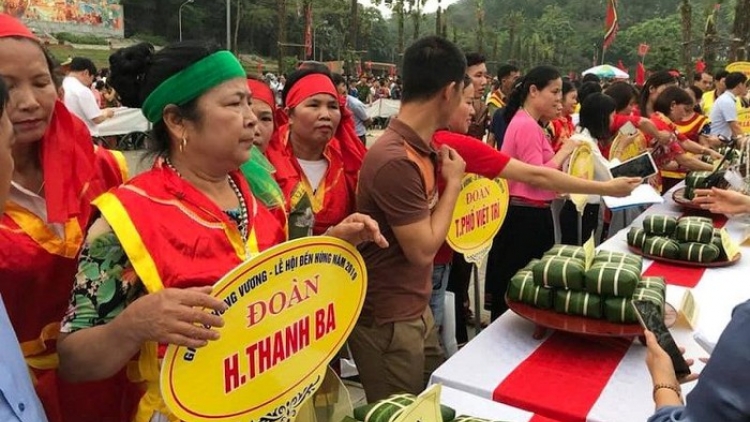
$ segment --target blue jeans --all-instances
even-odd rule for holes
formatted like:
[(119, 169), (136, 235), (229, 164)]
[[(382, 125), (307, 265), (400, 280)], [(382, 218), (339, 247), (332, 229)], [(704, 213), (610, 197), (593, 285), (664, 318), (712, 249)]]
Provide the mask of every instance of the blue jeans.
[(433, 287), (429, 305), (433, 314), (436, 327), (441, 327), (444, 315), (444, 304), (446, 291), (451, 268), (451, 264), (441, 264), (439, 265), (434, 265), (432, 276), (432, 285)]

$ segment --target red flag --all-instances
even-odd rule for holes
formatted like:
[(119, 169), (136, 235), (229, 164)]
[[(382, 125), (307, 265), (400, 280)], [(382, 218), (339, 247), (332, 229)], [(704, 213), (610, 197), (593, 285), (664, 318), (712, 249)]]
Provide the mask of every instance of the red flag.
[(604, 49), (608, 49), (614, 40), (617, 33), (618, 27), (618, 17), (616, 9), (616, 0), (608, 0), (605, 23)]
[(705, 62), (701, 59), (696, 62), (695, 67), (696, 72), (699, 73), (699, 74), (704, 72), (706, 68), (707, 67)]
[(306, 8), (305, 13), (305, 18), (306, 22), (305, 27), (305, 41), (304, 39), (305, 51), (306, 57), (310, 58), (313, 54), (312, 37), (312, 1), (309, 1)]
[(648, 52), (650, 47), (648, 44), (642, 43), (639, 46), (638, 50), (638, 54), (640, 57), (644, 57), (646, 56)]
[(618, 61), (617, 67), (621, 70), (627, 73), (628, 70), (624, 65), (621, 59)]
[(645, 83), (646, 77), (645, 73), (645, 68), (642, 63), (638, 62), (637, 65), (636, 73), (635, 84), (639, 86), (643, 86)]

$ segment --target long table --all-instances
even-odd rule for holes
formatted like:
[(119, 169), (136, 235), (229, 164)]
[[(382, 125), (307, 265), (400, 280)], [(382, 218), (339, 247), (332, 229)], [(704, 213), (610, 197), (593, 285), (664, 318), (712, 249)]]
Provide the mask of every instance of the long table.
[[(435, 371), (430, 381), (486, 399), (494, 400), (531, 414), (529, 419), (510, 412), (501, 412), (495, 417), (519, 421), (561, 421), (623, 422), (644, 421), (653, 414), (652, 383), (645, 362), (646, 348), (637, 341), (625, 340), (615, 341), (558, 332), (547, 334), (541, 341), (531, 338), (536, 325), (508, 311)], [(742, 247), (743, 259), (734, 266), (705, 270), (698, 278), (693, 293), (700, 307), (698, 327), (705, 336), (716, 340), (729, 321), (734, 307), (750, 298), (750, 284), (746, 281), (750, 270), (750, 247)], [(693, 339), (693, 331), (681, 324), (670, 329), (677, 343), (685, 347), (690, 358), (708, 355)], [(646, 215), (657, 214), (680, 215), (684, 212), (673, 203), (670, 192), (665, 195), (666, 202), (651, 207), (630, 225), (639, 227)], [(601, 245), (599, 249), (627, 252), (626, 228)], [(682, 282), (679, 276), (668, 281), (667, 302), (678, 306), (686, 288), (673, 284)], [(739, 242), (744, 238), (746, 221), (731, 218), (725, 226), (734, 240)], [(654, 261), (644, 259), (644, 269), (647, 273)], [(693, 371), (698, 373), (704, 365), (696, 360)], [(693, 387), (694, 383), (682, 386), (686, 395)]]

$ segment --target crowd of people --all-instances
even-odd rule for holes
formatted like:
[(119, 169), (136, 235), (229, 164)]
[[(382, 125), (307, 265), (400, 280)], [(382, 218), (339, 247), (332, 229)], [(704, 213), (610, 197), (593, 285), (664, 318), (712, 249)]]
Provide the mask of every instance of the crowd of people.
[[(24, 24), (0, 14), (0, 243), (0, 365), (11, 377), (0, 377), (0, 420), (67, 421), (173, 421), (159, 390), (158, 364), (167, 343), (198, 348), (217, 338), (226, 304), (210, 296), (211, 286), (231, 269), (271, 247), (295, 238), (324, 235), (338, 237), (360, 248), (369, 277), (364, 307), (348, 342), (369, 402), (398, 393), (421, 393), (429, 375), (444, 359), (438, 337), (446, 288), (456, 292), (459, 308), (465, 302), (468, 279), (464, 258), (450, 251), (445, 240), (465, 172), (509, 179), (511, 199), (508, 216), (490, 251), (486, 289), (493, 320), (506, 311), (503, 298), (510, 276), (555, 242), (551, 203), (562, 193), (590, 194), (584, 224), (589, 233), (597, 224), (599, 195), (626, 196), (642, 182), (639, 178), (576, 178), (565, 172), (571, 153), (584, 142), (592, 146), (602, 164), (611, 158), (612, 139), (628, 123), (646, 134), (646, 144), (663, 170), (703, 169), (702, 162), (689, 154), (712, 154), (720, 136), (736, 135), (737, 119), (727, 103), (745, 95), (745, 76), (732, 73), (719, 80), (713, 103), (699, 104), (712, 112), (692, 138), (680, 131), (681, 124), (696, 114), (695, 102), (672, 75), (654, 74), (640, 91), (626, 82), (605, 83), (565, 81), (558, 70), (545, 65), (522, 71), (511, 65), (501, 66), (492, 84), (484, 58), (437, 36), (421, 38), (405, 50), (399, 78), (391, 82), (362, 79), (355, 87), (320, 63), (306, 62), (273, 87), (266, 80), (249, 77), (233, 54), (200, 42), (179, 42), (157, 51), (145, 42), (113, 53), (105, 85), (113, 87), (122, 106), (138, 108), (152, 125), (149, 147), (156, 158), (153, 168), (130, 179), (121, 154), (94, 146), (91, 134), (107, 114), (91, 91), (97, 71), (90, 61), (74, 58), (63, 81), (56, 64)], [(726, 335), (716, 348), (723, 360), (706, 366), (711, 375), (686, 408), (675, 407), (680, 398), (678, 380), (667, 377), (671, 362), (651, 340), (649, 365), (656, 384), (675, 387), (656, 390), (657, 417), (685, 420), (692, 415), (722, 415), (703, 420), (741, 421), (750, 415), (746, 402), (734, 400), (746, 384), (721, 381), (748, 361), (743, 344)], [(363, 144), (360, 106), (379, 97), (399, 98), (401, 108), (369, 150)], [(747, 211), (749, 201), (741, 194), (718, 190), (704, 192), (699, 201), (707, 208), (729, 212)], [(740, 310), (729, 328), (743, 333), (747, 311)], [(721, 394), (723, 407), (713, 413), (707, 401)]]

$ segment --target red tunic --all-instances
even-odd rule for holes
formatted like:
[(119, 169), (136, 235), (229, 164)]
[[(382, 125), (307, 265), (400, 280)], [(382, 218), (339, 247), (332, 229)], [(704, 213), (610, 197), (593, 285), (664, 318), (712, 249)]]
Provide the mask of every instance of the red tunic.
[[(253, 255), (287, 240), (283, 224), (251, 194), (247, 183), (239, 171), (230, 175), (240, 189), (248, 208), (248, 240), (244, 245), (238, 228), (216, 204), (170, 169), (158, 163), (153, 169), (140, 175), (128, 183), (98, 198), (95, 204), (112, 228), (120, 241), (136, 273), (150, 294), (167, 287), (182, 288), (213, 285), (231, 270)], [(133, 382), (144, 382), (145, 396), (138, 407), (136, 419), (148, 421), (154, 411), (169, 413), (161, 399), (159, 389), (157, 356), (163, 356), (166, 346), (147, 343), (142, 348), (138, 365), (130, 365), (128, 373)]]
[(267, 157), (276, 169), (274, 175), (284, 194), (289, 215), (289, 231), (291, 239), (299, 236), (302, 220), (307, 209), (311, 207), (314, 220), (311, 234), (318, 235), (324, 233), (329, 227), (338, 224), (354, 210), (356, 178), (359, 171), (347, 171), (343, 148), (339, 139), (335, 137), (329, 141), (323, 154), (328, 163), (328, 168), (317, 190), (313, 191), (293, 153), (292, 145), (289, 141), (289, 125), (283, 125), (272, 139), (266, 152)]
[[(58, 379), (56, 345), (60, 322), (67, 308), (77, 269), (77, 257), (83, 242), (84, 232), (92, 218), (93, 208), (90, 204), (92, 200), (109, 189), (122, 183), (128, 174), (121, 153), (95, 148), (83, 122), (73, 117), (58, 104), (49, 129), (42, 142), (42, 149), (49, 151), (63, 149), (69, 156), (57, 157), (57, 161), (75, 167), (81, 181), (73, 180), (47, 164), (53, 161), (42, 153), (48, 215), (53, 208), (59, 215), (71, 215), (64, 223), (64, 238), (60, 238), (43, 220), (19, 205), (9, 201), (0, 220), (0, 291), (27, 362), (33, 369), (32, 373), (35, 387), (50, 422), (128, 421), (130, 414), (121, 411), (131, 388), (122, 374), (106, 381), (70, 385)], [(77, 203), (71, 205), (70, 198), (77, 198)], [(46, 182), (57, 177), (54, 184)], [(67, 191), (56, 192), (59, 187)]]

